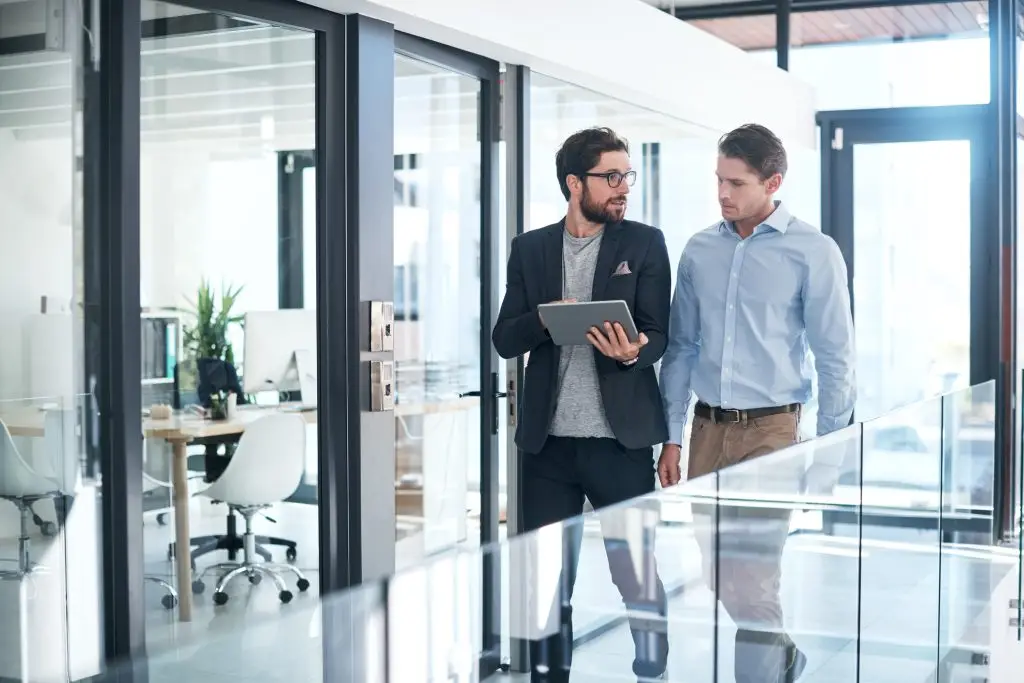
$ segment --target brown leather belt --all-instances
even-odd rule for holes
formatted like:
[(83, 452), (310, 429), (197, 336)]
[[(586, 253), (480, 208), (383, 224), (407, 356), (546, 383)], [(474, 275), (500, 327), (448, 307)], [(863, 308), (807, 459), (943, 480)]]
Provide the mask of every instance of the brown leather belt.
[(775, 415), (798, 412), (802, 404), (796, 403), (780, 406), (742, 410), (713, 407), (703, 402), (698, 402), (695, 406), (694, 412), (696, 416), (707, 419), (717, 424), (721, 423), (730, 424), (742, 423), (748, 420)]

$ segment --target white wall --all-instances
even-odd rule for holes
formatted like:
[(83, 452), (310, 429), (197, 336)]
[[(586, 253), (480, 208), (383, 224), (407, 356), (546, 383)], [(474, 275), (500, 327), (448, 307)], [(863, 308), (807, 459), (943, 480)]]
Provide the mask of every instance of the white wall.
[(812, 89), (799, 80), (690, 25), (638, 0), (429, 0), (303, 0), (308, 3), (341, 13), (357, 12), (393, 23), (398, 29), (505, 62), (526, 65), (531, 69), (674, 117), (707, 131), (722, 132), (754, 120), (774, 130), (788, 145), (814, 148), (815, 141), (814, 102)]
[(219, 293), (221, 285), (245, 285), (236, 309), (277, 309), (278, 289), (277, 161), (275, 152), (255, 152), (251, 155), (228, 157), (214, 155), (205, 145), (142, 144), (141, 188), (141, 305), (157, 308), (189, 305), (202, 278), (207, 277)]
[[(40, 296), (47, 295), (69, 303), (73, 292), (73, 231), (71, 221), (73, 162), (70, 140), (18, 142), (9, 130), (0, 129), (0, 400), (26, 397), (27, 386), (24, 330), (26, 321), (40, 310)], [(72, 354), (71, 340), (68, 339), (67, 353)]]
[[(244, 158), (213, 158), (203, 147), (159, 144), (143, 147), (141, 186), (141, 293), (143, 307), (187, 306), (203, 276), (210, 278), (218, 289), (222, 283), (245, 284), (237, 310), (277, 308), (277, 161), (273, 151)], [(71, 210), (72, 158), (70, 140), (15, 140), (10, 131), (0, 129), (0, 400), (25, 398), (38, 395), (45, 383), (30, 382), (28, 325), (40, 312), (40, 296), (47, 295), (69, 306), (72, 298), (75, 270)], [(59, 366), (67, 365), (73, 350), (71, 337), (48, 340), (69, 357), (53, 361)]]

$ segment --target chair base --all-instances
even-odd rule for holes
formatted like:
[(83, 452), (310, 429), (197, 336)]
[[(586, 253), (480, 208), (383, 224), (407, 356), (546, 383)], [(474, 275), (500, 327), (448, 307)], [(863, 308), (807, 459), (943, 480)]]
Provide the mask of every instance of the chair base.
[[(275, 564), (266, 562), (270, 557), (270, 553), (257, 542), (288, 546), (288, 554), (290, 560), (295, 558), (295, 543), (287, 540), (270, 537), (257, 537), (252, 531), (252, 518), (266, 506), (254, 506), (252, 507), (233, 507), (232, 511), (240, 512), (245, 520), (246, 532), (239, 538), (244, 557), (241, 562), (218, 563), (205, 568), (195, 578), (192, 589), (195, 594), (202, 594), (205, 590), (204, 578), (209, 572), (224, 571), (218, 580), (213, 595), (213, 602), (217, 605), (225, 605), (229, 599), (226, 589), (230, 582), (241, 576), (245, 576), (253, 586), (259, 584), (264, 576), (269, 576), (274, 581), (281, 603), (288, 603), (294, 598), (293, 593), (288, 590), (283, 578), (283, 573), (293, 573), (297, 578), (297, 587), (300, 592), (305, 592), (311, 584), (299, 569), (289, 564)], [(196, 557), (220, 548), (221, 544), (226, 543), (229, 537), (218, 537), (215, 541), (211, 541), (193, 552), (193, 565)], [(263, 561), (257, 560), (258, 555)]]
[(30, 555), (30, 545), (29, 528), (34, 516), (32, 506), (42, 500), (54, 498), (56, 494), (17, 497), (11, 496), (4, 496), (0, 497), (13, 503), (19, 512), (20, 524), (20, 529), (18, 541), (18, 558), (10, 560), (0, 560), (0, 562), (16, 563), (16, 569), (0, 570), (0, 580), (21, 580), (32, 575), (42, 573), (49, 573), (47, 568), (32, 561)]
[[(245, 547), (243, 536), (237, 533), (237, 521), (234, 513), (235, 509), (231, 509), (227, 516), (227, 532), (224, 534), (199, 536), (190, 538), (190, 546), (197, 546), (191, 553), (191, 566), (195, 571), (197, 558), (220, 550), (227, 551), (229, 562), (236, 562), (238, 552), (244, 552)], [(290, 539), (268, 536), (255, 536), (256, 546), (255, 552), (268, 562), (272, 559), (270, 552), (265, 546), (280, 546), (286, 548), (286, 558), (290, 563), (297, 558), (297, 543)], [(173, 560), (176, 553), (176, 543), (170, 543), (168, 547), (168, 559)]]
[(164, 608), (170, 610), (177, 606), (178, 602), (178, 594), (176, 589), (169, 583), (161, 578), (150, 576), (145, 576), (144, 580), (159, 585), (164, 589), (164, 594), (161, 599), (161, 603)]

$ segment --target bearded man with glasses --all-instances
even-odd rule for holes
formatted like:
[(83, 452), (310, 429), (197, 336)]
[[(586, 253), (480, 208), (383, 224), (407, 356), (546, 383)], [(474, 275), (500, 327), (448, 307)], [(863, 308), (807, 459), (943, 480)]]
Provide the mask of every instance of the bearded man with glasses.
[[(654, 445), (666, 441), (668, 432), (654, 367), (666, 349), (671, 293), (671, 268), (663, 234), (658, 229), (625, 219), (628, 195), (636, 179), (626, 141), (607, 128), (591, 128), (571, 135), (556, 154), (555, 165), (560, 189), (568, 203), (566, 216), (558, 223), (520, 235), (512, 241), (507, 268), (507, 287), (492, 337), (497, 353), (507, 359), (529, 354), (524, 386), (521, 390), (516, 442), (523, 452), (520, 483), (522, 524), (525, 532), (581, 515), (586, 497), (597, 510), (652, 492), (655, 488)], [(610, 533), (605, 523), (624, 516), (618, 510), (601, 518), (611, 577), (631, 614), (630, 624), (636, 649), (633, 670), (640, 680), (654, 680), (664, 675), (668, 653), (665, 590), (655, 570), (652, 539), (644, 539), (638, 553), (631, 554), (625, 531)], [(572, 646), (570, 597), (575, 579), (582, 536), (580, 525), (566, 526), (557, 625), (530, 639), (531, 681), (568, 681)], [(537, 307), (555, 301), (625, 300), (640, 334), (632, 343), (618, 322), (590, 330), (590, 346), (555, 346)]]

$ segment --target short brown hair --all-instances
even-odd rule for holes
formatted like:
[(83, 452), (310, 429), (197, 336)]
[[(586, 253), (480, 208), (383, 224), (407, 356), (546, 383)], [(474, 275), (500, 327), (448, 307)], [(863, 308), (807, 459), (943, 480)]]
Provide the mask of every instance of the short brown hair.
[(593, 127), (576, 132), (566, 139), (556, 154), (556, 169), (560, 188), (565, 199), (569, 201), (570, 193), (566, 180), (567, 176), (574, 175), (581, 177), (599, 164), (601, 155), (606, 152), (624, 151), (629, 154), (629, 146), (626, 140), (607, 127)]
[(780, 139), (770, 129), (758, 124), (746, 124), (733, 130), (720, 138), (718, 145), (719, 154), (728, 158), (739, 159), (743, 161), (764, 181), (777, 173), (784, 177), (788, 169), (787, 155)]

